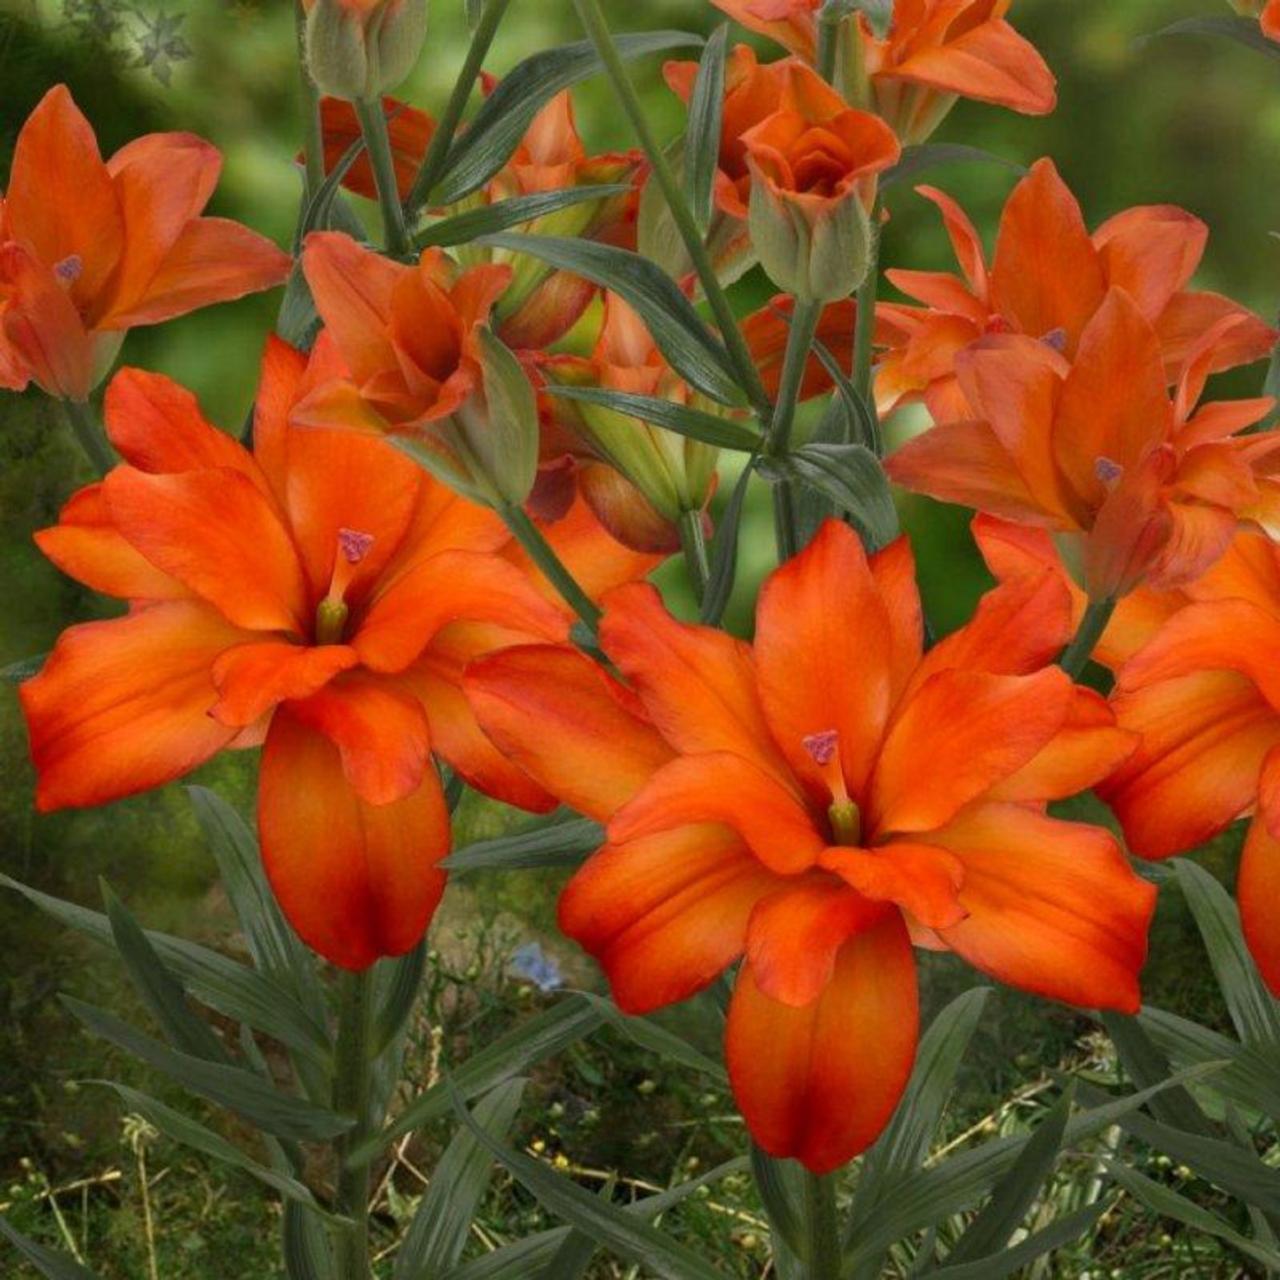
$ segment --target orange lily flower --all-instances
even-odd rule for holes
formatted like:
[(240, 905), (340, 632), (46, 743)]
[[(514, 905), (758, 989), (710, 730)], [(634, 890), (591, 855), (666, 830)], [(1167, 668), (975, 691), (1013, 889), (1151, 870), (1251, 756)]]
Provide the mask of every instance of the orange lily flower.
[[(408, 196), (436, 130), (436, 121), (432, 116), (390, 96), (384, 96), (381, 101), (386, 120), (398, 191), (402, 200)], [(351, 146), (363, 138), (360, 123), (353, 104), (344, 99), (325, 96), (320, 103), (321, 125), (325, 171), (331, 173)], [(376, 182), (367, 152), (362, 150), (341, 181), (344, 188), (368, 199), (377, 199)]]
[[(264, 866), (283, 908), (302, 938), (334, 963), (355, 970), (413, 947), (423, 934), (442, 892), (451, 828), (433, 758), (442, 758), (472, 785), (527, 808), (547, 809), (555, 802), (488, 744), (460, 691), (464, 662), (504, 644), (567, 638), (571, 616), (508, 557), (508, 534), (492, 513), (465, 502), (377, 438), (355, 432), (293, 427), (292, 407), (332, 377), (333, 345), (322, 340), (310, 359), (274, 340), (267, 351), (256, 415), (254, 453), (206, 422), (189, 392), (161, 377), (126, 369), (108, 387), (105, 418), (112, 441), (126, 462), (70, 500), (57, 526), (36, 535), (43, 552), (74, 579), (130, 603), (127, 616), (73, 627), (63, 634), (41, 673), (21, 686), (42, 811), (100, 804), (180, 778), (224, 748), (263, 744), (258, 813)], [(594, 585), (613, 585), (635, 573), (633, 558)], [(589, 532), (577, 525), (572, 542), (596, 553)]]
[[(685, 511), (704, 511), (715, 489), (717, 449), (600, 406), (571, 401), (544, 393), (541, 398), (542, 464), (533, 509), (550, 520), (558, 519), (578, 491), (616, 540), (639, 551), (670, 554), (680, 548), (678, 522)], [(639, 315), (616, 294), (605, 293), (603, 326), (591, 357), (551, 356), (538, 362), (537, 371), (547, 383), (590, 386), (688, 403), (695, 397), (687, 385), (670, 369)]]
[(235, 222), (198, 216), (215, 188), (222, 159), (214, 146), (188, 133), (150, 134), (131, 142), (103, 163), (92, 128), (61, 84), (46, 94), (19, 131), (7, 192), (0, 200), (0, 387), (20, 391), (32, 380), (50, 395), (83, 401), (110, 366), (129, 328), (161, 322), (211, 304), (282, 284), (290, 271), (290, 259), (271, 242)]
[[(1055, 78), (1037, 51), (1004, 19), (1013, 0), (895, 0), (888, 31), (880, 38), (864, 14), (857, 17), (864, 71), (869, 80), (875, 110), (905, 143), (921, 143), (936, 129), (958, 97), (1009, 107), (1024, 114), (1048, 114), (1056, 105)], [(712, 0), (715, 5), (748, 29), (767, 35), (810, 64), (816, 61), (818, 0)]]
[(1120, 668), (1112, 703), (1120, 723), (1142, 736), (1139, 749), (1099, 791), (1118, 816), (1133, 853), (1158, 860), (1199, 846), (1242, 817), (1252, 816), (1240, 866), (1237, 890), (1246, 939), (1271, 990), (1280, 996), (1280, 935), (1275, 912), (1280, 896), (1280, 682), (1276, 680), (1274, 656), (1280, 643), (1280, 550), (1266, 538), (1242, 536), (1230, 557), (1194, 597), (1158, 630), (1152, 640)]
[(1078, 1005), (1134, 1011), (1155, 889), (1134, 875), (1108, 832), (1047, 817), (1046, 802), (1077, 793), (1112, 771), (1134, 748), (1101, 699), (1049, 665), (1069, 634), (1069, 600), (1054, 574), (1019, 579), (988, 596), (971, 623), (924, 655), (920, 604), (909, 545), (901, 538), (869, 561), (851, 529), (829, 520), (806, 550), (771, 575), (759, 599), (754, 645), (671, 618), (652, 588), (630, 585), (606, 595), (599, 642), (626, 684), (567, 646), (520, 646), (478, 662), (467, 673), (466, 690), (482, 725), (502, 751), (562, 801), (607, 825), (607, 842), (572, 879), (560, 903), (560, 925), (602, 963), (621, 1009), (640, 1014), (689, 997), (744, 955), (728, 1018), (726, 1055), (738, 1104), (756, 1141), (774, 1155), (794, 1157), (817, 1173), (838, 1167), (873, 1142), (895, 1109), (913, 1065), (918, 1003), (911, 944), (953, 951), (1004, 982)]
[(1276, 528), (1275, 505), (1280, 492), (1272, 475), (1280, 466), (1280, 442), (1269, 434), (1231, 438), (1266, 415), (1275, 403), (1268, 398), (1196, 406), (1224, 330), (1241, 322), (1230, 316), (1206, 334), (1187, 360), (1173, 398), (1169, 397), (1159, 336), (1128, 292), (1114, 286), (1082, 331), (1072, 364), (1050, 343), (1014, 334), (984, 338), (957, 357), (957, 377), (973, 417), (932, 428), (903, 446), (888, 460), (889, 475), (909, 489), (1069, 536), (1071, 546), (1081, 549), (1084, 586), (1092, 599), (1121, 597), (1145, 580), (1159, 590), (1195, 580), (1223, 554), (1242, 518)]
[(1051, 337), (1068, 358), (1073, 358), (1085, 328), (1113, 287), (1124, 288), (1157, 332), (1171, 383), (1204, 333), (1232, 316), (1240, 323), (1223, 327), (1210, 365), (1213, 373), (1267, 356), (1280, 334), (1244, 308), (1220, 295), (1186, 288), (1204, 254), (1209, 230), (1201, 220), (1173, 205), (1135, 207), (1114, 216), (1090, 235), (1079, 205), (1050, 159), (1041, 159), (1015, 188), (1003, 210), (994, 259), (989, 263), (978, 231), (957, 203), (935, 187), (919, 187), (918, 192), (938, 206), (962, 274), (889, 269), (887, 279), (923, 307), (881, 303), (876, 316), (892, 340), (877, 377), (877, 401), (885, 413), (907, 400), (923, 399), (936, 421), (954, 420), (970, 414), (956, 377), (956, 355), (991, 333), (1020, 333), (1035, 338)]

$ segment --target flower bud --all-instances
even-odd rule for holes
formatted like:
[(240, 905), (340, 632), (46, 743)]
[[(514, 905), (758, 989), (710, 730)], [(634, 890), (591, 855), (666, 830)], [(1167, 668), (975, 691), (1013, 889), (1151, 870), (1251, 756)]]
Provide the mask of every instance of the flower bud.
[(306, 42), (308, 65), (313, 79), (323, 94), (351, 101), (368, 101), (395, 87), (409, 74), (417, 60), (425, 39), (427, 20), (426, 0), (303, 0), (307, 11)]
[(896, 162), (901, 151), (895, 135), (880, 119), (868, 113), (846, 108), (834, 91), (803, 68), (795, 68), (792, 76), (804, 82), (788, 91), (782, 107), (743, 136), (751, 178), (749, 225), (758, 260), (776, 285), (804, 301), (831, 302), (849, 295), (863, 282), (869, 266), (874, 231), (870, 216), (875, 200), (878, 173)]

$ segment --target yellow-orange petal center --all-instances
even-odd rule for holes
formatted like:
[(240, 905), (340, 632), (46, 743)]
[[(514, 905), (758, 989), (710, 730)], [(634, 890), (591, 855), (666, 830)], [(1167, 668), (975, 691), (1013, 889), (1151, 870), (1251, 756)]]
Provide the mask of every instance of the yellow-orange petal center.
[(806, 736), (802, 741), (805, 750), (818, 766), (831, 798), (828, 808), (828, 815), (835, 843), (843, 846), (858, 847), (862, 840), (862, 825), (860, 808), (856, 802), (849, 796), (840, 759), (838, 730), (830, 729)]
[(365, 559), (375, 540), (373, 534), (340, 527), (337, 537), (337, 548), (328, 593), (316, 608), (315, 642), (321, 645), (341, 643), (349, 616), (349, 608), (344, 598), (358, 566)]

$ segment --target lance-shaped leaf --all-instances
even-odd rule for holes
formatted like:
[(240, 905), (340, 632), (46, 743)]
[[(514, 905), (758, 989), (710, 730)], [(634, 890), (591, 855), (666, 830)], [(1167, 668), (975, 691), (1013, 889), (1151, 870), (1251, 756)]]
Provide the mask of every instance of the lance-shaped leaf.
[(24, 1258), (33, 1265), (48, 1280), (99, 1280), (97, 1274), (63, 1254), (54, 1251), (32, 1240), (13, 1227), (4, 1216), (0, 1214), (0, 1234), (7, 1238)]
[(281, 1093), (256, 1074), (239, 1067), (210, 1062), (175, 1050), (145, 1035), (108, 1012), (65, 995), (61, 998), (65, 1006), (90, 1032), (110, 1042), (208, 1101), (232, 1110), (257, 1127), (277, 1137), (302, 1141), (328, 1141), (346, 1131), (355, 1122), (349, 1117), (339, 1115), (304, 1100)]
[[(178, 1143), (243, 1171), (290, 1200), (296, 1201), (318, 1215), (324, 1213), (309, 1189), (298, 1180), (259, 1163), (212, 1130), (148, 1095), (117, 1082), (99, 1081), (115, 1091), (130, 1110), (139, 1113), (163, 1134)], [(331, 1221), (343, 1221), (328, 1214), (323, 1215)]]
[(615, 183), (587, 185), (511, 198), (438, 220), (413, 238), (419, 248), (467, 244), (483, 235), (494, 234), (575, 205), (625, 195), (632, 189), (629, 185)]
[(320, 1216), (307, 1209), (297, 1200), (288, 1200), (285, 1205), (282, 1222), (283, 1259), (288, 1280), (332, 1280), (335, 1273), (330, 1239)]
[(960, 163), (980, 163), (997, 165), (1021, 174), (1027, 173), (1026, 167), (1019, 162), (974, 146), (946, 143), (925, 143), (905, 147), (898, 163), (883, 173), (880, 179), (881, 188), (887, 189), (901, 183), (915, 180), (920, 175), (934, 168)]
[(137, 991), (161, 1027), (169, 1043), (182, 1052), (215, 1062), (230, 1063), (230, 1056), (210, 1026), (193, 1012), (187, 1003), (184, 989), (160, 959), (141, 927), (104, 880), (102, 890), (108, 917), (117, 950)]
[[(1116, 1049), (1121, 1063), (1131, 1080), (1140, 1087), (1148, 1087), (1168, 1078), (1172, 1070), (1167, 1058), (1149, 1037), (1137, 1018), (1104, 1011), (1102, 1021)], [(1169, 1089), (1152, 1099), (1151, 1110), (1158, 1118), (1181, 1129), (1208, 1135), (1212, 1133), (1212, 1126), (1189, 1092), (1184, 1089)]]
[(403, 956), (379, 962), (376, 972), (376, 1007), (372, 1039), (372, 1052), (376, 1058), (390, 1047), (404, 1028), (415, 1004), (425, 970), (427, 947), (425, 938)]
[[(459, 1128), (437, 1163), (429, 1185), (421, 1199), (397, 1255), (393, 1280), (435, 1280), (457, 1264), (467, 1241), (470, 1226), (489, 1181), (493, 1158), (471, 1130), (464, 1126)], [(493, 1088), (476, 1103), (471, 1114), (476, 1127), (495, 1140), (504, 1141), (520, 1108), (526, 1081), (517, 1077)]]
[(1107, 1208), (1104, 1201), (1058, 1218), (1049, 1226), (1027, 1237), (1010, 1249), (972, 1262), (946, 1266), (924, 1273), (937, 1280), (997, 1280), (1019, 1273), (1042, 1257), (1075, 1241), (1092, 1230)]
[(871, 450), (860, 444), (838, 445), (811, 442), (793, 451), (785, 459), (769, 461), (768, 470), (793, 478), (814, 489), (847, 514), (850, 521), (857, 529), (869, 551), (879, 550), (895, 538), (899, 531), (898, 519), (887, 477), (879, 460)]
[(754, 457), (747, 462), (735, 486), (717, 527), (712, 544), (710, 570), (702, 602), (701, 619), (705, 624), (718, 625), (731, 599), (736, 579), (739, 539), (746, 497), (757, 463)]
[(509, 1149), (493, 1139), (470, 1117), (451, 1082), (447, 1081), (456, 1112), (488, 1152), (550, 1212), (620, 1256), (636, 1263), (663, 1280), (717, 1280), (718, 1273), (693, 1252), (678, 1244), (656, 1228), (617, 1207), (604, 1202), (570, 1180), (559, 1175), (534, 1158)]
[[(559, 92), (605, 70), (592, 43), (583, 41), (540, 52), (524, 60), (503, 78), (470, 124), (453, 145), (437, 188), (429, 202), (436, 205), (452, 205), (480, 187), (506, 165), (538, 112)], [(703, 42), (697, 35), (674, 30), (618, 36), (615, 41), (623, 59), (700, 46)]]
[(724, 1066), (708, 1057), (683, 1038), (669, 1031), (650, 1018), (625, 1015), (611, 1000), (589, 993), (578, 993), (600, 1013), (603, 1021), (639, 1046), (655, 1053), (662, 1059), (678, 1063), (711, 1077), (721, 1084), (728, 1084), (728, 1076)]
[(567, 238), (508, 232), (482, 238), (478, 243), (495, 248), (525, 253), (617, 293), (641, 315), (653, 339), (673, 368), (692, 386), (722, 403), (739, 407), (744, 401), (730, 358), (674, 281), (652, 262), (638, 254), (605, 244)]
[[(489, 1044), (458, 1067), (452, 1075), (452, 1087), (467, 1100), (521, 1074), (529, 1068), (597, 1030), (603, 1023), (603, 1015), (585, 999), (571, 995)], [(451, 1106), (449, 1089), (443, 1081), (423, 1092), (382, 1132), (357, 1145), (349, 1156), (353, 1163), (367, 1161), (391, 1141), (449, 1112)]]
[[(174, 936), (148, 930), (146, 936), (164, 962), (193, 997), (239, 1022), (244, 1022), (321, 1063), (327, 1059), (329, 1045), (328, 1036), (287, 991), (283, 991), (259, 973), (216, 952)], [(15, 890), (58, 921), (110, 946), (115, 944), (107, 916), (43, 893), (0, 873), (0, 884)]]
[(470, 844), (450, 855), (440, 864), (454, 875), (483, 870), (521, 870), (554, 867), (576, 867), (605, 842), (604, 831), (600, 824), (587, 819), (571, 819), (513, 834)]
[(772, 1233), (796, 1256), (800, 1256), (804, 1247), (802, 1221), (803, 1183), (803, 1167), (793, 1160), (774, 1158), (752, 1141), (750, 1152), (750, 1164), (757, 1191), (768, 1217)]
[(1263, 34), (1258, 19), (1242, 16), (1214, 15), (1183, 19), (1141, 38), (1140, 43), (1144, 44), (1156, 39), (1171, 36), (1197, 36), (1204, 35), (1227, 38), (1274, 58), (1280, 58), (1280, 46)]
[(714, 190), (719, 161), (723, 114), (728, 24), (721, 24), (708, 40), (704, 49), (689, 106), (684, 153), (684, 183), (687, 200), (704, 238), (711, 221), (714, 205)]
[(1177, 878), (1203, 937), (1209, 958), (1238, 1034), (1245, 1044), (1265, 1047), (1268, 1052), (1280, 1053), (1280, 1005), (1264, 986), (1243, 938), (1238, 909), (1228, 892), (1203, 868), (1188, 860), (1178, 859), (1173, 863)]
[(565, 399), (595, 404), (722, 449), (753, 453), (761, 448), (763, 441), (758, 433), (736, 422), (661, 398), (594, 387), (551, 384), (544, 389), (548, 394)]
[(1118, 1161), (1109, 1161), (1108, 1166), (1113, 1179), (1137, 1200), (1159, 1216), (1177, 1221), (1221, 1240), (1240, 1252), (1262, 1264), (1270, 1274), (1280, 1272), (1280, 1253), (1241, 1234), (1215, 1214), (1170, 1188), (1166, 1187)]

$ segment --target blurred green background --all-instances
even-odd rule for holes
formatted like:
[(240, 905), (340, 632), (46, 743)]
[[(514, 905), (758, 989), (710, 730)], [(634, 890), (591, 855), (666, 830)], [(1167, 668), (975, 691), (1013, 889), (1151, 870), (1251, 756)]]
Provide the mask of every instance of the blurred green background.
[[(1012, 18), (1047, 56), (1059, 78), (1060, 106), (1054, 117), (1034, 119), (962, 102), (937, 136), (1026, 161), (1051, 154), (1080, 198), (1092, 225), (1132, 204), (1170, 202), (1206, 219), (1213, 233), (1199, 280), (1269, 315), (1280, 301), (1276, 167), (1280, 157), (1280, 64), (1224, 41), (1169, 39), (1143, 44), (1140, 37), (1182, 17), (1228, 13), (1221, 0), (1019, 0)], [(292, 160), (300, 141), (292, 8), (282, 0), (176, 0), (129, 15), (105, 0), (0, 0), (0, 175), (22, 120), (51, 84), (65, 80), (96, 127), (105, 153), (149, 129), (185, 129), (207, 136), (223, 150), (226, 170), (210, 211), (235, 217), (287, 245), (300, 188)], [(226, 941), (227, 913), (179, 786), (93, 812), (36, 817), (31, 804), (33, 780), (12, 688), (0, 692), (0, 869), (55, 893), (93, 904), (103, 875), (150, 925)], [(7, 962), (0, 973), (0, 1185), (29, 1183), (33, 1158), (41, 1176), (72, 1177), (110, 1149), (112, 1117), (77, 1098), (68, 1081), (101, 1073), (101, 1052), (74, 1033), (51, 997), (58, 990), (116, 991), (98, 952), (71, 941), (7, 893), (0, 897), (0, 939)], [(88, 474), (60, 420), (37, 395), (0, 397), (0, 665), (46, 651), (64, 625), (110, 611), (43, 562), (29, 540)], [(279, 300), (271, 294), (212, 309), (128, 338), (122, 359), (170, 374), (196, 391), (213, 420), (236, 430), (254, 395), (256, 362)], [(985, 581), (966, 534), (967, 513), (913, 501), (903, 511), (917, 548), (929, 611), (939, 631), (961, 622)], [(1208, 1020), (1216, 1016), (1197, 948), (1174, 911), (1148, 981), (1161, 1001)], [(488, 64), (499, 75), (533, 50), (580, 38), (569, 0), (516, 0)], [(435, 111), (449, 90), (466, 41), (463, 0), (433, 0), (431, 33), (418, 72), (400, 95)], [(951, 267), (934, 209), (905, 189), (892, 195), (884, 258), (892, 266)], [(1080, 1031), (1068, 1014), (1039, 1019), (1014, 996), (1002, 1007), (1028, 1030), (1031, 1043), (989, 1043), (984, 1089), (1007, 1086), (1015, 1052), (1048, 1065)], [(494, 887), (455, 900), (453, 920), (500, 918), (540, 937), (549, 929), (549, 892)], [(707, 32), (720, 18), (706, 0), (607, 0), (605, 9), (618, 30), (675, 27)], [(960, 198), (989, 239), (1013, 176), (998, 167), (965, 165), (927, 176)], [(577, 93), (579, 127), (592, 151), (633, 145), (605, 84), (592, 82)], [(662, 137), (679, 130), (683, 112), (662, 84), (656, 58), (635, 68)], [(747, 528), (742, 585), (747, 599), (772, 556), (767, 514), (757, 503)], [(252, 759), (241, 756), (210, 765), (199, 775), (247, 810), (252, 800)], [(1225, 394), (1255, 394), (1263, 373), (1255, 367), (1223, 379)], [(738, 285), (735, 299), (746, 311), (772, 292), (757, 274)], [(199, 1240), (172, 1275), (226, 1275), (196, 1262)], [(234, 1224), (254, 1239), (255, 1224)]]

